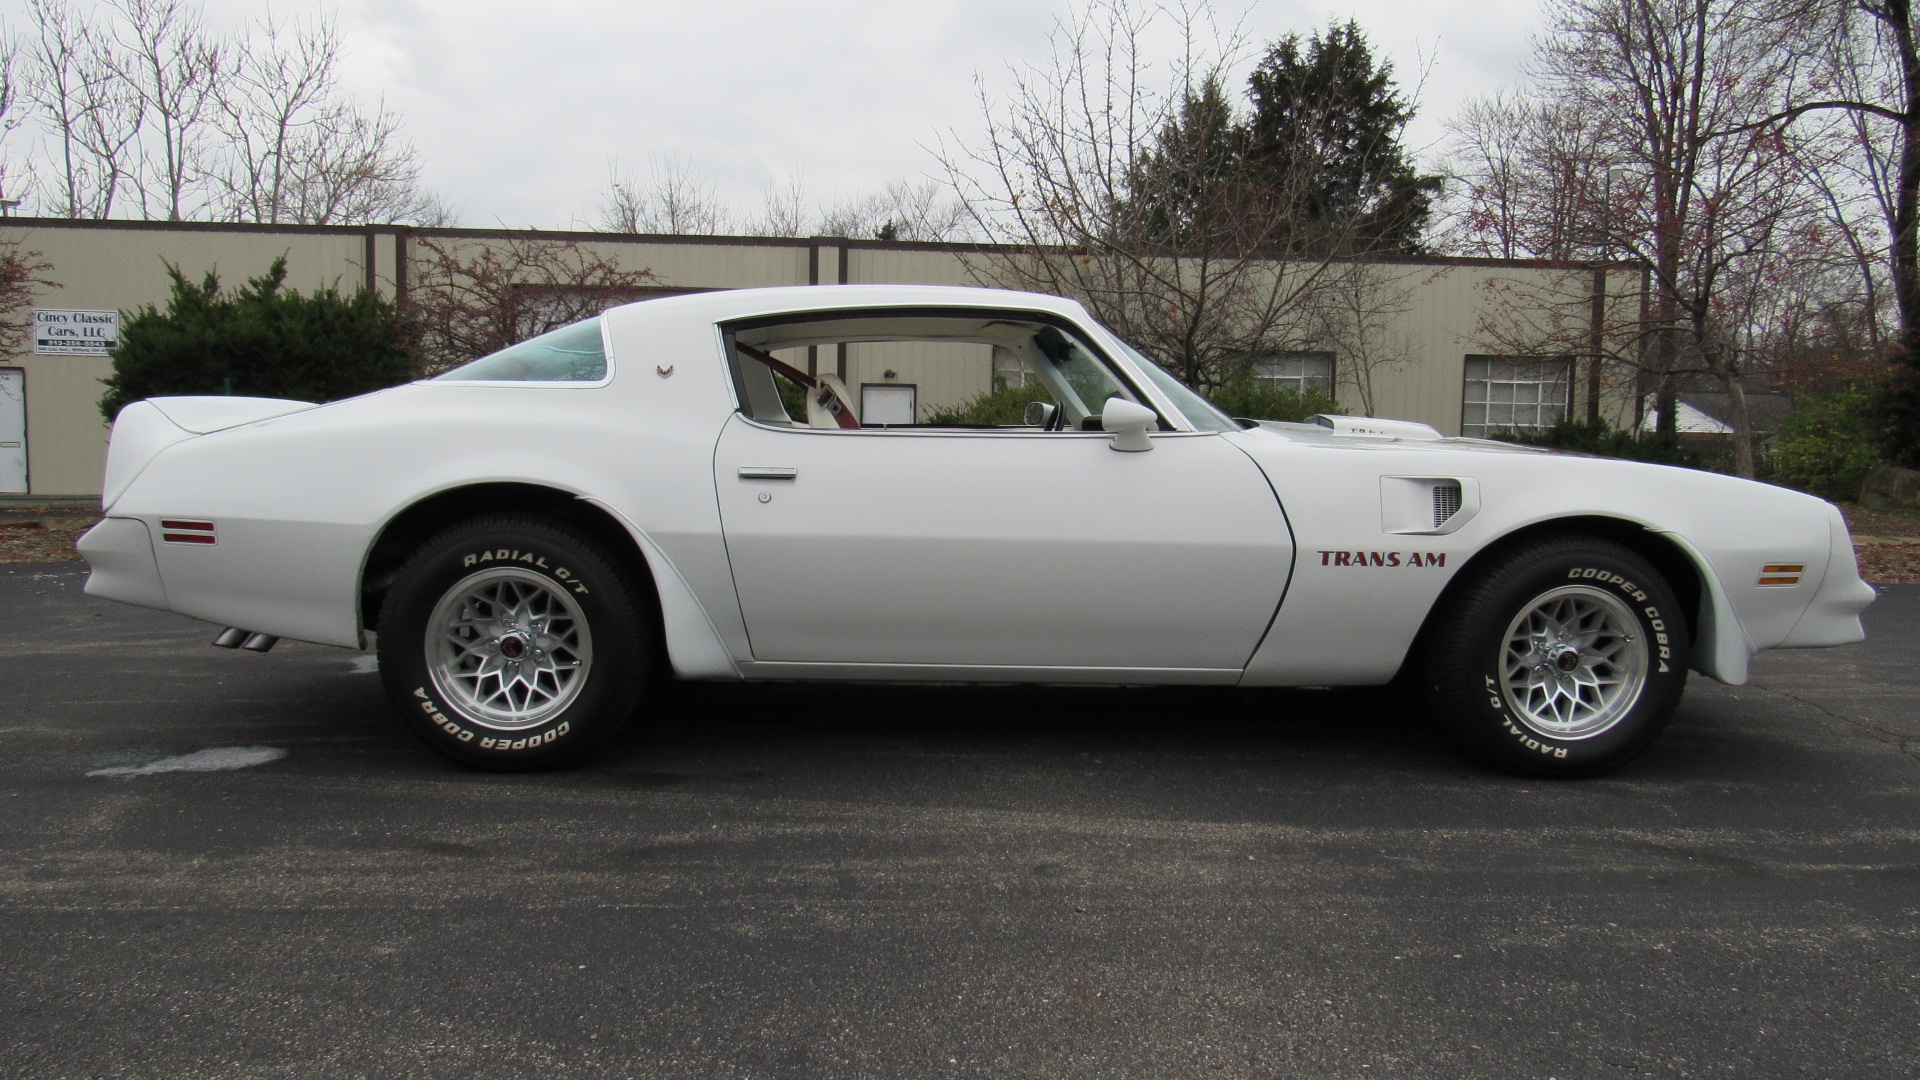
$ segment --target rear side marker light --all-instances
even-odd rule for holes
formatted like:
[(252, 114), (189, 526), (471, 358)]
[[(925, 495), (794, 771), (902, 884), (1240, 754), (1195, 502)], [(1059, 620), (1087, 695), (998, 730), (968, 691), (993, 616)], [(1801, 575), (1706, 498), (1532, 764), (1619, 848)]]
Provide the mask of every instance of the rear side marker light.
[(1763, 566), (1758, 581), (1759, 587), (1790, 587), (1799, 584), (1804, 568), (1804, 564), (1768, 564)]
[(185, 520), (161, 519), (162, 539), (165, 543), (211, 545), (218, 543), (213, 522)]

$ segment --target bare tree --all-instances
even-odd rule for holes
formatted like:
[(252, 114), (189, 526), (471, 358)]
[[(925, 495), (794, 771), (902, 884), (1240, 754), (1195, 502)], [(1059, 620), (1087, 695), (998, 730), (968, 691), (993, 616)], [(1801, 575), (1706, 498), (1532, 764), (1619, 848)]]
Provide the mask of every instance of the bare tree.
[(1495, 258), (1534, 258), (1562, 261), (1609, 257), (1605, 227), (1596, 232), (1586, 200), (1605, 183), (1595, 173), (1606, 169), (1610, 150), (1602, 141), (1595, 113), (1559, 99), (1508, 90), (1471, 102), (1449, 124), (1453, 153), (1445, 221), (1439, 233), (1442, 246), (1456, 253)]
[(229, 40), (209, 31), (194, 0), (110, 0), (85, 14), (65, 0), (27, 0), (32, 31), (25, 41), (23, 96), (45, 137), (36, 166), (48, 179), (41, 186), (41, 207), (60, 216), (102, 218), (134, 211), (143, 216), (176, 219), (208, 216), (273, 223), (445, 222), (449, 214), (421, 185), (418, 157), (399, 131), (399, 118), (379, 106), (368, 110), (345, 95), (339, 84), (340, 37), (330, 21), (283, 22), (270, 14)]
[(123, 64), (110, 37), (61, 0), (29, 0), (29, 14), (36, 32), (27, 44), (25, 95), (54, 146), (54, 180), (50, 189), (51, 210), (60, 217), (110, 218), (137, 168), (138, 141), (146, 120), (145, 99), (120, 73)]
[[(1661, 432), (1675, 431), (1677, 394), (1689, 377), (1704, 378), (1729, 396), (1737, 471), (1752, 476), (1755, 461), (1745, 401), (1751, 338), (1735, 300), (1783, 265), (1778, 256), (1819, 217), (1820, 207), (1805, 182), (1804, 152), (1780, 119), (1766, 120), (1780, 87), (1790, 81), (1808, 29), (1805, 20), (1783, 17), (1784, 7), (1727, 0), (1554, 0), (1547, 34), (1537, 46), (1528, 101), (1486, 105), (1456, 125), (1455, 172), (1467, 181), (1452, 234), (1511, 255), (1521, 253), (1565, 261), (1630, 258), (1650, 269), (1654, 296), (1645, 323), (1597, 289), (1583, 296), (1577, 286), (1557, 280), (1510, 305), (1508, 326), (1482, 326), (1487, 335), (1526, 352), (1605, 352), (1612, 360), (1645, 368), (1654, 383)], [(1593, 334), (1586, 319), (1566, 317), (1582, 303), (1596, 306), (1611, 332)], [(1529, 305), (1560, 314), (1543, 320), (1514, 314)], [(1524, 336), (1535, 329), (1543, 335), (1529, 348)]]
[[(1224, 88), (1227, 72), (1245, 49), (1239, 34), (1214, 32), (1206, 7), (1142, 8), (1123, 0), (1106, 0), (1055, 26), (1047, 60), (1015, 70), (1010, 98), (1003, 106), (981, 94), (987, 135), (975, 149), (942, 150), (948, 181), (963, 199), (975, 234), (1010, 247), (971, 258), (969, 268), (980, 282), (1069, 295), (1192, 386), (1216, 385), (1234, 368), (1262, 355), (1297, 349), (1311, 338), (1314, 306), (1328, 284), (1326, 271), (1350, 245), (1353, 222), (1333, 216), (1309, 222), (1290, 210), (1306, 204), (1323, 176), (1307, 154), (1290, 154), (1255, 174), (1233, 168), (1239, 124)], [(1183, 45), (1166, 76), (1156, 78), (1147, 45), (1165, 18)]]
[(19, 98), (20, 42), (6, 27), (0, 27), (0, 202), (0, 208), (7, 202), (17, 204), (22, 197), (16, 190), (16, 177), (26, 182), (31, 176), (16, 166), (9, 148), (6, 144), (8, 137), (23, 121)]
[(41, 260), (41, 252), (23, 250), (17, 241), (0, 240), (0, 357), (18, 354), (23, 350), (34, 327), (33, 306), (40, 290), (61, 288), (61, 284), (44, 276), (53, 266)]
[(1398, 320), (1413, 308), (1412, 270), (1406, 265), (1347, 259), (1329, 268), (1312, 306), (1308, 329), (1310, 347), (1335, 352), (1335, 382), (1358, 399), (1363, 415), (1379, 416), (1376, 380), (1386, 373), (1403, 367), (1417, 359), (1418, 346), (1412, 335), (1401, 328)]
[(819, 226), (820, 232), (826, 235), (901, 241), (955, 241), (967, 238), (969, 217), (966, 207), (951, 195), (946, 186), (930, 179), (919, 181), (897, 180), (890, 183), (880, 192), (838, 205), (825, 213)]
[(430, 375), (492, 353), (517, 342), (600, 313), (608, 307), (640, 298), (657, 279), (649, 269), (630, 270), (578, 243), (517, 236), (497, 241), (421, 236), (410, 262), (411, 285), (402, 308), (409, 322), (422, 375)]
[(698, 175), (690, 163), (672, 156), (654, 158), (644, 180), (627, 171), (616, 161), (610, 164), (608, 184), (603, 190), (595, 221), (602, 230), (612, 232), (687, 235), (712, 235), (726, 232), (732, 218), (711, 184)]
[(188, 205), (205, 173), (205, 140), (218, 115), (218, 88), (231, 64), (224, 43), (207, 32), (197, 7), (189, 7), (186, 0), (109, 0), (109, 6), (122, 17), (116, 54), (117, 73), (140, 94), (154, 137), (141, 143), (142, 168), (135, 176), (145, 215), (181, 221), (202, 207)]
[[(1853, 236), (1871, 311), (1880, 267), (1871, 266), (1871, 247), (1860, 240), (1849, 203), (1873, 206), (1885, 228), (1884, 265), (1900, 329), (1881, 407), (1883, 449), (1900, 464), (1920, 468), (1920, 235), (1920, 60), (1920, 47), (1911, 0), (1799, 0), (1795, 13), (1814, 29), (1800, 56), (1810, 59), (1800, 78), (1782, 85), (1779, 109), (1742, 128), (1840, 116), (1840, 128), (1857, 152), (1841, 157), (1819, 178), (1835, 217)], [(1822, 123), (1817, 126), (1831, 132), (1835, 125)]]
[(236, 220), (274, 223), (329, 224), (377, 221), (422, 223), (437, 216), (436, 204), (419, 186), (420, 165), (413, 149), (399, 134), (398, 119), (381, 108), (369, 113), (340, 93), (338, 70), (342, 45), (335, 25), (325, 20), (287, 24), (269, 14), (257, 23), (254, 32), (235, 45), (231, 70), (219, 88), (219, 128), (227, 143), (214, 176), (223, 216)]
[(808, 203), (804, 181), (800, 174), (792, 173), (782, 179), (769, 181), (763, 193), (762, 205), (759, 214), (744, 225), (743, 230), (747, 235), (777, 237), (803, 237), (813, 234), (812, 222), (813, 215)]

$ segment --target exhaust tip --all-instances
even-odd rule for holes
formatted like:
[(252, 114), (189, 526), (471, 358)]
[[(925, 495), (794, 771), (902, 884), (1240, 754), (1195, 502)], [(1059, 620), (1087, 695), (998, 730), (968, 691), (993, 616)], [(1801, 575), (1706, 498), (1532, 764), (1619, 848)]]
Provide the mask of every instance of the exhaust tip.
[(249, 636), (249, 632), (238, 628), (227, 627), (210, 643), (214, 646), (229, 649), (238, 649)]
[(260, 653), (265, 653), (271, 650), (279, 639), (275, 636), (259, 633), (253, 633), (245, 639), (241, 646), (245, 650)]

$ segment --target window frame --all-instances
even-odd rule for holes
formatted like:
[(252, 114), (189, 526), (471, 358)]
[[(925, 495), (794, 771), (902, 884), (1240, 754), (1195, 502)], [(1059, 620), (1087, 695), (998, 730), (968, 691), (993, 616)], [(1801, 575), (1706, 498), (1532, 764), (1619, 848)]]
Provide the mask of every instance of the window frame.
[[(1256, 382), (1278, 389), (1286, 390), (1303, 395), (1310, 393), (1309, 384), (1317, 383), (1317, 392), (1326, 397), (1334, 396), (1337, 373), (1337, 357), (1332, 350), (1296, 350), (1255, 356), (1252, 361), (1252, 373)], [(1294, 375), (1280, 376), (1263, 374), (1260, 368), (1264, 364), (1291, 360), (1307, 360), (1324, 361), (1326, 368), (1325, 376)]]
[[(606, 312), (589, 317), (598, 321), (602, 347), (606, 362), (606, 373), (601, 379), (589, 381), (544, 380), (483, 380), (447, 379), (443, 377), (461, 368), (456, 368), (416, 381), (439, 386), (453, 386), (564, 389), (593, 389), (611, 385), (617, 374), (617, 360)], [(467, 363), (475, 363), (488, 357), (481, 357)], [(487, 355), (497, 355), (505, 349)], [(557, 327), (556, 331), (567, 327)]]
[(1046, 325), (1070, 333), (1137, 402), (1153, 409), (1159, 421), (1154, 437), (1216, 433), (1186, 430), (1184, 416), (1171, 420), (1168, 406), (1161, 401), (1156, 389), (1144, 391), (1137, 373), (1116, 358), (1098, 332), (1070, 318), (1055, 313), (1030, 309), (933, 305), (817, 308), (800, 311), (758, 314), (714, 324), (734, 401), (734, 414), (741, 420), (767, 430), (840, 437), (854, 435), (950, 437), (1033, 437), (1056, 438), (1064, 436), (1111, 438), (1109, 431), (1072, 431), (1039, 432), (1020, 428), (985, 429), (979, 428), (894, 426), (848, 429), (832, 429), (779, 425), (757, 419), (749, 412), (748, 395), (736, 357), (735, 334), (762, 327), (856, 319), (958, 318), (972, 320), (1002, 319)]
[[(1575, 378), (1574, 358), (1550, 356), (1512, 356), (1493, 354), (1463, 354), (1460, 430), (1463, 438), (1490, 439), (1494, 432), (1542, 432), (1550, 429), (1553, 423), (1525, 425), (1509, 424), (1497, 426), (1490, 423), (1479, 424), (1480, 434), (1469, 434), (1468, 410), (1478, 405), (1484, 419), (1490, 406), (1497, 404), (1529, 404), (1537, 409), (1555, 406), (1561, 411), (1554, 424), (1572, 415)], [(1531, 403), (1499, 402), (1492, 401), (1492, 388), (1495, 383), (1521, 384), (1527, 382), (1546, 388), (1557, 382), (1562, 385), (1562, 394), (1557, 400), (1549, 397), (1543, 389), (1539, 401)], [(1512, 368), (1532, 369), (1551, 376), (1535, 380), (1511, 378), (1494, 378), (1491, 369), (1487, 378), (1476, 380), (1470, 377), (1471, 365), (1477, 361), (1508, 365)], [(1470, 398), (1468, 390), (1476, 381), (1487, 387), (1487, 399), (1476, 401)]]

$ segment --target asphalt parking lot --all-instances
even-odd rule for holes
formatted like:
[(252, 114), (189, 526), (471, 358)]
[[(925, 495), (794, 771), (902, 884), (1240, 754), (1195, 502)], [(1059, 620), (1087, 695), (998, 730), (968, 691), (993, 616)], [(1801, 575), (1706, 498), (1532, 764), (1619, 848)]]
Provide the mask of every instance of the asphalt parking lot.
[[(1920, 1043), (1920, 586), (1892, 586), (1869, 613), (1870, 642), (1838, 651), (1766, 655), (1742, 689), (1696, 681), (1665, 741), (1618, 776), (1570, 784), (1520, 781), (1479, 771), (1373, 693), (670, 687), (657, 720), (587, 768), (543, 776), (481, 776), (446, 766), (397, 728), (365, 656), (296, 643), (263, 657), (208, 648), (210, 626), (84, 598), (80, 565), (0, 565), (0, 815), (0, 1074), (9, 1077), (1510, 1077), (1752, 1076), (1913, 1077)], [(263, 748), (264, 765), (216, 772), (149, 772), (152, 762), (215, 748)]]

